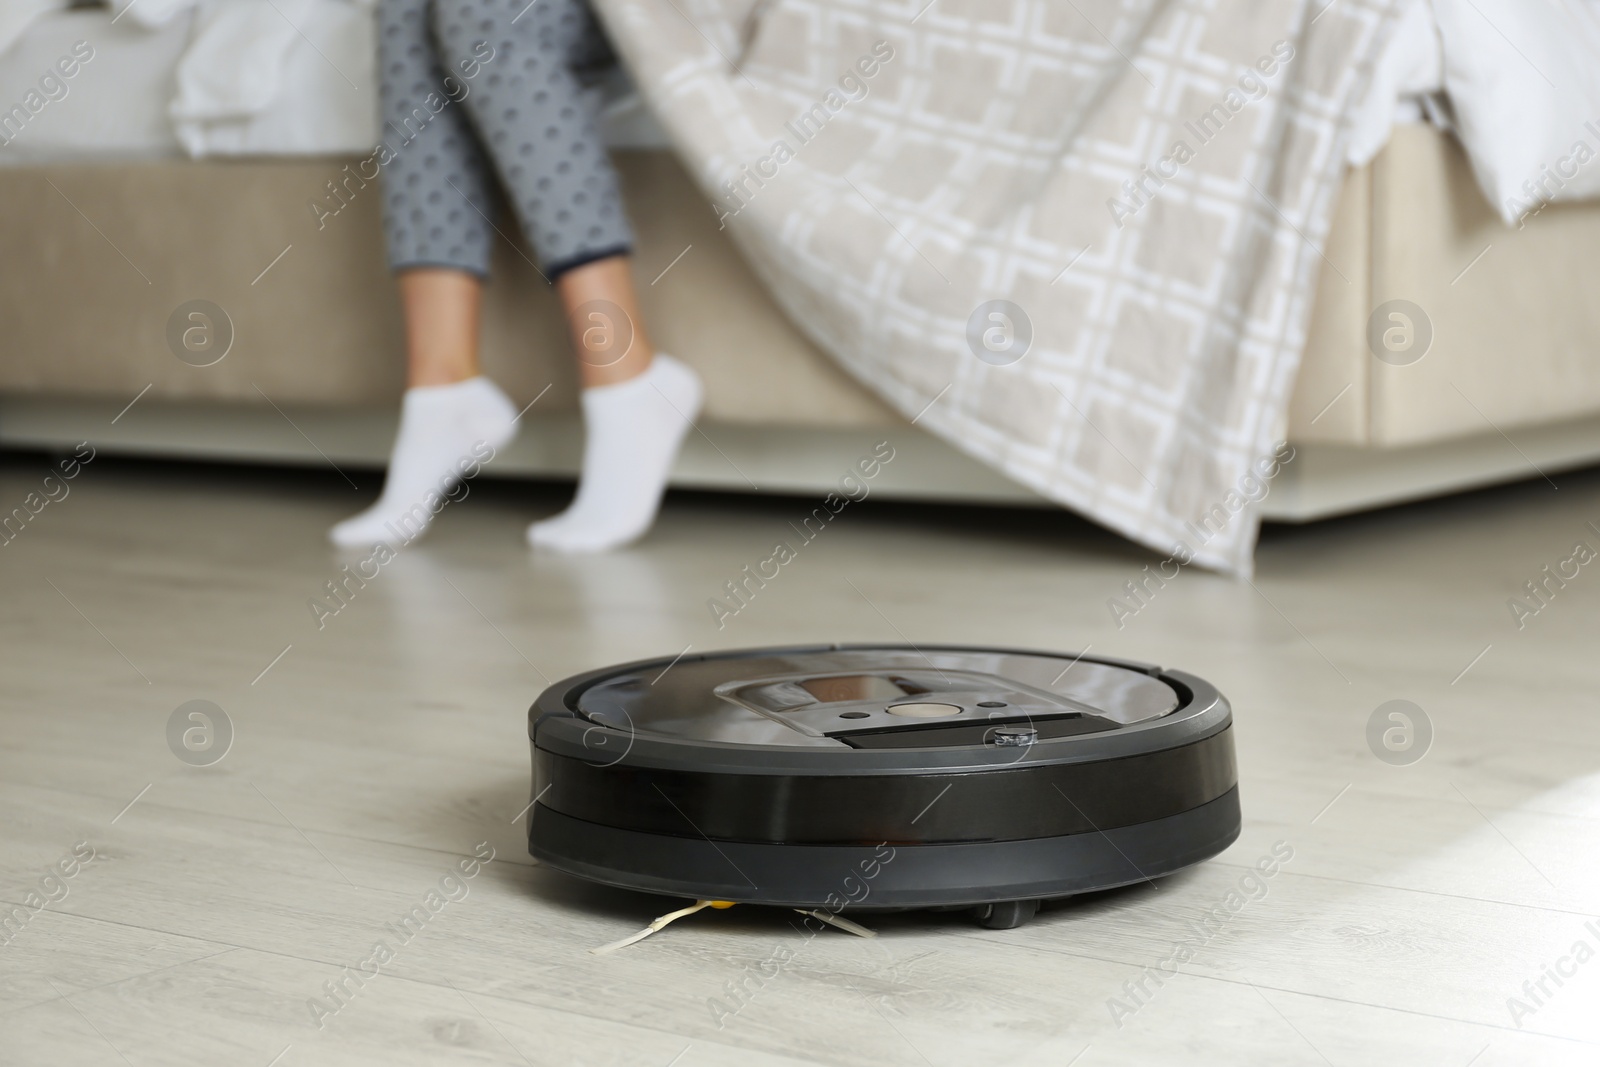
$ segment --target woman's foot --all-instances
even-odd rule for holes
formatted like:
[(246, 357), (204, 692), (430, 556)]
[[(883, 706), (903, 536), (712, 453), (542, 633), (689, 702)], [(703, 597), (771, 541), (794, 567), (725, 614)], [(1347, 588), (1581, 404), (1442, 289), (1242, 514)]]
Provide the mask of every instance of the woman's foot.
[(684, 437), (699, 413), (703, 392), (697, 373), (666, 354), (657, 353), (645, 371), (620, 383), (584, 389), (581, 393), (587, 441), (579, 487), (573, 505), (555, 517), (532, 524), (526, 533), (530, 544), (566, 552), (601, 552), (624, 545), (644, 535), (654, 520), (670, 471)]
[(404, 395), (400, 425), (382, 492), (376, 504), (331, 528), (330, 537), (335, 544), (347, 547), (370, 547), (379, 541), (396, 548), (414, 539), (426, 529), (462, 480), (476, 475), (478, 468), (515, 437), (517, 413), (513, 402), (490, 380), (480, 376), (447, 385), (412, 387)]

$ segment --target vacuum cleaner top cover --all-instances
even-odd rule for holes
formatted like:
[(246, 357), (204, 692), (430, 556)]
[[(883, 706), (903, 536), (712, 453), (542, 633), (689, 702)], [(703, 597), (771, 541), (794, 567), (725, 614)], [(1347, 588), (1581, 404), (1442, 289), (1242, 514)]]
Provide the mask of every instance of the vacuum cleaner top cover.
[(534, 731), (541, 715), (553, 716), (536, 735), (541, 745), (598, 763), (676, 764), (705, 769), (716, 763), (808, 769), (972, 765), (987, 766), (1138, 752), (1177, 743), (1173, 728), (1190, 740), (1226, 725), (1228, 706), (1202, 681), (1147, 665), (1048, 653), (994, 649), (866, 646), (827, 646), (795, 649), (761, 649), (624, 665), (580, 676), (550, 687), (533, 708)]

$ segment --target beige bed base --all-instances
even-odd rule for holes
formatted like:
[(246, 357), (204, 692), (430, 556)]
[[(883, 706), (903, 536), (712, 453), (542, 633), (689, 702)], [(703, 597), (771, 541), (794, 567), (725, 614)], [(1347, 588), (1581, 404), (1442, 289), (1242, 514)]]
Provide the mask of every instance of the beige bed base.
[[(88, 438), (109, 452), (367, 467), (383, 462), (402, 385), (397, 309), (382, 257), (376, 186), (345, 183), (347, 207), (320, 222), (308, 205), (345, 176), (343, 159), (234, 162), (163, 161), (0, 168), (0, 239), (9, 260), (0, 294), (0, 446), (54, 448)], [(1402, 128), (1377, 162), (1349, 176), (1327, 254), (1307, 354), (1289, 415), (1289, 436), (1299, 452), (1263, 506), (1269, 519), (1306, 520), (1511, 479), (1545, 475), (1600, 460), (1600, 364), (1590, 352), (1600, 328), (1600, 305), (1584, 293), (1600, 228), (1600, 205), (1552, 207), (1520, 230), (1505, 229), (1482, 198), (1453, 142), (1423, 127)], [(873, 441), (891, 436), (900, 454), (879, 487), (884, 496), (1041, 503), (1039, 498), (907, 423), (854, 382), (788, 324), (742, 262), (679, 164), (666, 152), (620, 152), (618, 158), (636, 228), (644, 308), (658, 343), (697, 366), (708, 384), (706, 415), (673, 476), (677, 486), (808, 493), (827, 487)], [(580, 453), (573, 375), (553, 297), (510, 237), (499, 245), (486, 304), (484, 367), (524, 405), (538, 399), (521, 440), (490, 469), (498, 475), (572, 476)], [(1375, 359), (1365, 344), (1370, 309), (1395, 298), (1421, 305), (1434, 326), (1433, 346), (1420, 362), (1394, 367)], [(227, 357), (207, 368), (181, 363), (167, 346), (167, 319), (181, 303), (205, 298), (226, 310), (235, 336)]]

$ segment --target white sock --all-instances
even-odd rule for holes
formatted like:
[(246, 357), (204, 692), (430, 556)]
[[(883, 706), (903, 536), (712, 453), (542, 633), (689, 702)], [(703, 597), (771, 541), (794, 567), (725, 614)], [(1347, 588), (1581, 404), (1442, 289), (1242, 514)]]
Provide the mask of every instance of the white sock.
[(430, 525), (443, 497), (467, 474), (515, 437), (517, 408), (493, 382), (481, 376), (448, 385), (411, 388), (404, 394), (400, 425), (380, 499), (366, 510), (331, 527), (330, 538), (336, 545), (367, 548), (380, 541), (394, 548), (413, 539)]
[(645, 373), (617, 384), (586, 389), (581, 393), (587, 442), (577, 496), (567, 510), (552, 518), (532, 524), (527, 533), (530, 544), (568, 552), (600, 552), (626, 544), (645, 534), (653, 521), (671, 468), (683, 439), (699, 412), (703, 392), (699, 378), (691, 368), (663, 353), (657, 353)]

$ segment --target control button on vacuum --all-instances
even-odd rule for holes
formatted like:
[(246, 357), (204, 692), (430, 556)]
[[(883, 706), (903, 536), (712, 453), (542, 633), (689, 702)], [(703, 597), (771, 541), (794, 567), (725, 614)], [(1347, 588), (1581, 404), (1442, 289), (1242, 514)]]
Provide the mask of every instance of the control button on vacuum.
[(984, 708), (998, 708), (1007, 706), (1005, 702), (1001, 701), (980, 701), (976, 706)]
[(862, 711), (847, 711), (840, 714), (840, 718), (853, 719), (861, 719), (869, 717), (869, 713)]
[(1035, 728), (1024, 726), (996, 727), (990, 735), (992, 743), (997, 746), (1012, 747), (1030, 746), (1036, 743), (1038, 739), (1038, 733)]
[(922, 702), (909, 702), (887, 706), (887, 712), (892, 715), (919, 718), (929, 718), (946, 717), (960, 714), (962, 710), (961, 706), (944, 703)]

